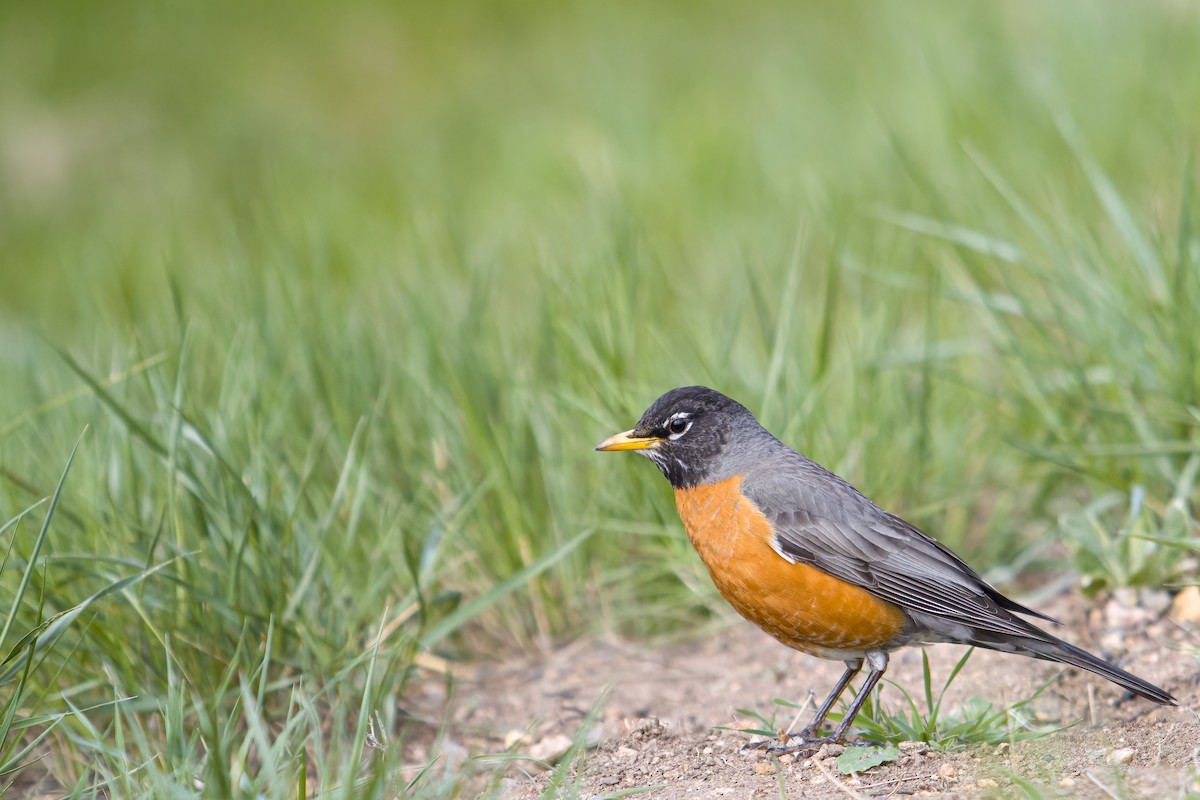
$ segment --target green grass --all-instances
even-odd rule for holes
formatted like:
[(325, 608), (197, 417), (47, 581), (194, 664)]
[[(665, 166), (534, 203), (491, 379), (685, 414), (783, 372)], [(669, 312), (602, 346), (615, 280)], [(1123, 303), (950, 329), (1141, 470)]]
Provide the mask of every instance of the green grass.
[[(488, 784), (465, 767), (407, 763), (406, 741), (436, 737), (444, 721), (401, 715), (419, 651), (452, 658), (497, 656), (605, 627), (658, 635), (725, 611), (679, 530), (666, 485), (646, 463), (592, 456), (592, 444), (629, 424), (665, 388), (704, 381), (748, 403), (772, 430), (985, 567), (1073, 557), (1094, 584), (1190, 580), (1175, 546), (1194, 547), (1200, 432), (1200, 252), (1195, 195), (1200, 20), (1185, 3), (1062, 2), (1035, 6), (916, 4), (532, 4), (514, 0), (484, 6), (260, 4), (7, 4), (0, 35), (0, 564), (6, 667), (4, 760), (38, 737), (50, 754), (13, 780), (46, 773), (75, 796), (294, 796), (303, 770), (323, 796), (447, 795)], [(52, 520), (48, 502), (79, 443)], [(367, 747), (370, 719), (389, 745)], [(1046, 550), (1051, 528), (1069, 544)]]
[[(993, 745), (1045, 736), (1056, 729), (1035, 724), (1024, 709), (1045, 689), (1045, 685), (1031, 696), (999, 708), (984, 698), (974, 697), (957, 707), (942, 708), (945, 695), (975, 650), (969, 647), (945, 678), (936, 694), (928, 657), (923, 651), (923, 704), (918, 702), (906, 688), (890, 680), (868, 698), (854, 721), (851, 736), (887, 747), (905, 742), (924, 742), (939, 750), (954, 750), (977, 744)], [(776, 698), (772, 709), (766, 712), (755, 709), (739, 709), (738, 713), (753, 720), (757, 728), (730, 729), (746, 734), (774, 738), (782, 731), (789, 732), (799, 730), (813, 710), (810, 703), (799, 704), (791, 700)], [(883, 687), (894, 686), (903, 699), (897, 704), (883, 703)], [(843, 711), (831, 711), (826, 729), (842, 719)], [(855, 690), (851, 689), (850, 694), (840, 702), (843, 707), (848, 706)]]
[(882, 702), (882, 689), (867, 700), (854, 724), (856, 732), (869, 740), (892, 744), (904, 742), (925, 742), (940, 750), (959, 749), (967, 745), (978, 744), (994, 745), (1039, 737), (1054, 732), (1054, 728), (1036, 724), (1025, 710), (1046, 686), (1041, 687), (1031, 696), (1000, 707), (983, 698), (973, 697), (957, 708), (942, 708), (945, 694), (975, 650), (969, 648), (946, 677), (935, 697), (928, 656), (923, 651), (923, 707), (902, 687), (892, 682), (903, 698), (898, 710)]

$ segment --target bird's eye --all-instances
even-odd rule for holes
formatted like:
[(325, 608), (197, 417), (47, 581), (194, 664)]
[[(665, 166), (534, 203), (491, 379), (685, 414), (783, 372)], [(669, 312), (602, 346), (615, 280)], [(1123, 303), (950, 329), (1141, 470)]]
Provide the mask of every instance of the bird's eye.
[(670, 420), (667, 424), (667, 429), (670, 434), (674, 436), (679, 436), (686, 432), (691, 427), (691, 420), (685, 417), (677, 417)]

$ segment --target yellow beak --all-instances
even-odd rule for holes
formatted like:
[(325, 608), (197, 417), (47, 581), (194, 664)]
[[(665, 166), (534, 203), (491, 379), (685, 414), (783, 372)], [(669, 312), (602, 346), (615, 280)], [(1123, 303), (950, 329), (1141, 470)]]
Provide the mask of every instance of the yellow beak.
[(597, 451), (621, 451), (651, 449), (657, 447), (661, 440), (654, 437), (635, 437), (632, 430), (612, 435), (593, 448)]

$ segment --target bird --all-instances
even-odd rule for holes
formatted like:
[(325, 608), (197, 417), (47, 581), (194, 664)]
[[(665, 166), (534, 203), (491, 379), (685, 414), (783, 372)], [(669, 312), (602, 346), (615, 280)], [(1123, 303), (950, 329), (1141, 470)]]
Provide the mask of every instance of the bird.
[[(809, 723), (796, 734), (782, 734), (772, 750), (797, 753), (844, 741), (853, 721), (888, 667), (890, 653), (905, 646), (956, 643), (1062, 663), (1087, 670), (1157, 704), (1177, 705), (1176, 699), (1164, 690), (1054, 636), (1024, 618), (1032, 617), (1058, 624), (1052, 618), (1012, 600), (993, 587), (953, 551), (912, 524), (878, 506), (843, 479), (776, 439), (742, 404), (704, 385), (671, 389), (649, 405), (633, 429), (605, 438), (595, 451), (631, 451), (650, 459), (673, 486), (676, 506), (688, 536), (720, 593), (740, 615), (786, 646), (813, 656), (845, 662), (845, 671)], [(865, 664), (869, 673), (831, 735), (820, 736), (827, 714)]]

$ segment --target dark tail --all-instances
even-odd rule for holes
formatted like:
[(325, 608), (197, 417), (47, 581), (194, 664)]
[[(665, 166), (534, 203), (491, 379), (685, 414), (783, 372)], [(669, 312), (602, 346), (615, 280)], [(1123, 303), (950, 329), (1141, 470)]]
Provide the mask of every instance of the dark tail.
[(972, 643), (986, 648), (1009, 652), (1015, 652), (1035, 658), (1067, 664), (1092, 672), (1120, 686), (1141, 697), (1164, 705), (1178, 705), (1176, 699), (1166, 691), (1083, 650), (1030, 626), (1045, 638), (1020, 637), (977, 631)]

